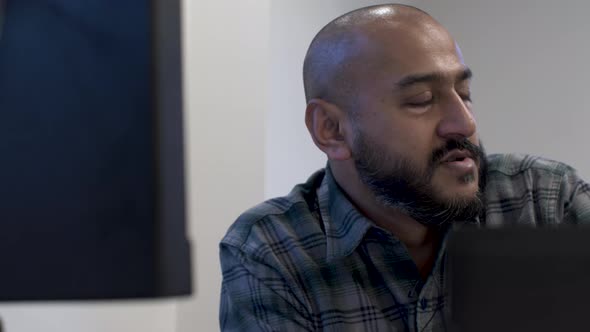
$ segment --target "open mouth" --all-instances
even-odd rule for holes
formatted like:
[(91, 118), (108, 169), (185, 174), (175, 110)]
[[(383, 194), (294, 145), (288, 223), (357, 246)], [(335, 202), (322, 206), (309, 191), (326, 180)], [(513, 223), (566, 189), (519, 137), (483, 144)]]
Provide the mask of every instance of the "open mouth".
[(468, 157), (461, 156), (459, 157), (454, 157), (447, 160), (444, 162), (452, 162), (463, 161)]
[(469, 159), (473, 160), (470, 153), (468, 151), (455, 149), (450, 152), (443, 158), (441, 162), (443, 163), (456, 162), (461, 162), (466, 160)]

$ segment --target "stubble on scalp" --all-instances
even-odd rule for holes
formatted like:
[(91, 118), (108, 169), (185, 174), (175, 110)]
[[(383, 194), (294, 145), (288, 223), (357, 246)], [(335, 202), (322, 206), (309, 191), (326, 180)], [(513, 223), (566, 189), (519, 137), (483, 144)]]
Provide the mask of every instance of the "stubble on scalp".
[(378, 68), (382, 63), (378, 56), (367, 56), (379, 46), (369, 36), (378, 26), (402, 24), (407, 21), (415, 24), (422, 21), (435, 21), (430, 15), (419, 9), (411, 6), (398, 4), (389, 4), (365, 7), (345, 14), (335, 19), (322, 28), (313, 39), (306, 54), (303, 67), (303, 78), (306, 101), (308, 102), (314, 98), (319, 98), (334, 104), (346, 111), (354, 111), (358, 109), (357, 98), (357, 93), (363, 74), (373, 68)]

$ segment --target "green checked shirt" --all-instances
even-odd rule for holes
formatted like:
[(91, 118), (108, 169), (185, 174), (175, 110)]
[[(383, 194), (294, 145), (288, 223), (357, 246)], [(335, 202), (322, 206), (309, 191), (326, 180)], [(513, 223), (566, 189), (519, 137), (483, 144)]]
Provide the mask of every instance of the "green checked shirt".
[[(444, 331), (446, 326), (444, 309), (447, 295), (444, 278), (445, 260), (444, 241), (430, 276), (424, 282), (403, 244), (392, 234), (376, 226), (355, 209), (339, 188), (329, 170), (325, 169), (314, 174), (306, 183), (298, 185), (285, 197), (271, 199), (247, 211), (233, 224), (220, 244), (220, 255), (223, 278), (221, 296), (220, 323), (222, 331)], [(576, 223), (590, 219), (590, 187), (578, 177), (573, 168), (561, 163), (526, 155), (490, 155), (485, 218), (473, 222), (488, 225), (529, 224), (544, 225), (563, 223)]]

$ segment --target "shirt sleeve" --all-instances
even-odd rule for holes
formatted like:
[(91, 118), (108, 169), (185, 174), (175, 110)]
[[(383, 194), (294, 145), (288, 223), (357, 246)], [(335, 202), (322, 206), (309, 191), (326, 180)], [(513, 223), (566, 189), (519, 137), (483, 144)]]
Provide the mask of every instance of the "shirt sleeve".
[(313, 325), (307, 310), (297, 297), (284, 277), (273, 267), (261, 262), (254, 260), (237, 248), (222, 243), (220, 250), (220, 256), (223, 278), (221, 296), (220, 314), (219, 318), (221, 331), (313, 331)]
[(586, 224), (590, 225), (590, 185), (579, 177), (578, 173), (573, 169), (570, 168), (563, 178), (561, 185), (559, 204), (558, 209), (563, 210), (563, 222), (567, 224)]

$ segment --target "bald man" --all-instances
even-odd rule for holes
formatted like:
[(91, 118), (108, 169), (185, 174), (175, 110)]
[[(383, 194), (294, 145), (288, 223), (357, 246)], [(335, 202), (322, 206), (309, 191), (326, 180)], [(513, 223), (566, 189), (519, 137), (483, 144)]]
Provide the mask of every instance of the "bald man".
[(270, 200), (247, 211), (232, 225), (219, 247), (223, 274), (220, 321), (223, 331), (444, 331), (447, 293), (445, 275), (445, 245), (448, 232), (452, 225), (475, 224), (482, 225), (579, 223), (590, 219), (590, 198), (588, 185), (580, 179), (572, 168), (561, 163), (527, 155), (486, 155), (478, 135), (472, 108), (470, 86), (471, 71), (465, 63), (457, 44), (445, 29), (427, 13), (413, 7), (401, 5), (379, 5), (356, 10), (331, 21), (313, 39), (304, 62), (304, 83), (307, 102), (305, 122), (315, 145), (328, 156), (327, 166), (293, 189), (287, 196)]

